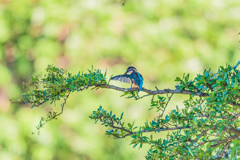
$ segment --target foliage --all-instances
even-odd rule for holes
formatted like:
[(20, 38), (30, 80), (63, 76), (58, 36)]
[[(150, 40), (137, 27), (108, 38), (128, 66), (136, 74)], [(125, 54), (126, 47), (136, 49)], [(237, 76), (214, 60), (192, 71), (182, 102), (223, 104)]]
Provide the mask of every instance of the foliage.
[[(110, 113), (100, 106), (97, 111), (94, 111), (90, 118), (96, 122), (100, 121), (102, 125), (109, 128), (106, 132), (107, 135), (117, 139), (131, 136), (133, 147), (139, 146), (140, 149), (145, 144), (149, 144), (150, 148), (145, 158), (149, 160), (152, 159), (183, 159), (190, 156), (193, 159), (219, 159), (228, 157), (233, 158), (238, 156), (238, 151), (240, 133), (239, 122), (240, 112), (239, 108), (240, 72), (237, 68), (239, 64), (239, 62), (234, 66), (226, 65), (226, 67), (220, 66), (217, 73), (212, 73), (212, 69), (204, 70), (203, 74), (198, 75), (191, 81), (188, 74), (182, 78), (177, 77), (175, 81), (177, 82), (176, 90), (168, 90), (167, 97), (158, 96), (159, 90), (143, 96), (139, 98), (138, 91), (132, 91), (124, 90), (124, 96), (129, 95), (127, 98), (135, 98), (136, 100), (148, 96), (152, 96), (151, 105), (149, 109), (155, 109), (160, 114), (151, 121), (147, 120), (143, 126), (135, 126), (134, 123), (126, 123), (122, 121), (123, 113), (118, 117), (110, 111)], [(51, 66), (46, 69), (48, 74), (41, 78), (38, 76), (32, 78), (30, 84), (34, 88), (26, 93), (21, 101), (15, 103), (31, 103), (33, 107), (38, 107), (48, 100), (52, 103), (64, 97), (64, 102), (62, 105), (62, 112), (58, 114), (54, 112), (49, 114), (47, 119), (41, 119), (38, 129), (48, 121), (55, 118), (63, 112), (63, 108), (70, 93), (74, 91), (81, 91), (89, 87), (94, 86), (94, 88), (110, 88), (120, 90), (122, 89), (107, 85), (105, 77), (106, 71), (104, 75), (98, 70), (89, 70), (87, 74), (72, 75), (64, 70)], [(169, 113), (164, 115), (165, 110), (172, 96), (177, 93), (185, 93), (189, 94), (189, 98), (184, 101), (184, 108), (179, 108), (178, 106)], [(151, 132), (155, 133), (157, 137), (157, 133), (169, 131), (166, 138), (155, 138), (153, 134), (149, 136), (144, 134)], [(143, 92), (148, 92), (145, 88)], [(155, 97), (157, 94), (157, 100)], [(43, 87), (43, 89), (38, 88)]]
[(78, 92), (88, 88), (97, 84), (101, 85), (102, 84), (106, 83), (105, 77), (106, 71), (104, 76), (100, 70), (88, 70), (88, 73), (83, 74), (79, 72), (77, 75), (73, 75), (65, 70), (57, 68), (51, 65), (46, 68), (47, 74), (42, 75), (38, 75), (28, 80), (28, 87), (23, 81), (23, 86), (28, 88), (28, 93), (22, 93), (23, 97), (22, 99), (18, 99), (17, 101), (9, 100), (13, 103), (21, 104), (30, 103), (32, 107), (30, 108), (38, 107), (43, 104), (49, 101), (50, 104), (55, 103), (60, 100), (64, 98), (64, 102), (61, 105), (61, 112), (59, 113), (50, 111), (45, 119), (42, 116), (38, 126), (35, 126), (40, 134), (40, 128), (44, 125), (49, 121), (53, 119), (57, 119), (57, 117), (63, 113), (63, 109), (69, 96), (71, 92), (77, 91)]
[[(202, 68), (211, 68), (215, 70), (222, 63), (234, 64), (239, 55), (238, 33), (240, 24), (239, 17), (240, 0), (226, 1), (218, 1), (214, 0), (206, 1), (199, 0), (189, 1), (158, 1), (154, 0), (150, 1), (142, 0), (138, 1), (128, 0), (123, 7), (120, 0), (73, 0), (69, 1), (39, 0), (28, 1), (16, 0), (6, 0), (0, 2), (0, 121), (0, 128), (4, 131), (0, 132), (0, 159), (25, 160), (79, 159), (102, 160), (142, 159), (146, 150), (147, 145), (141, 151), (131, 150), (131, 146), (125, 146), (129, 139), (123, 139), (119, 141), (111, 141), (102, 134), (102, 126), (86, 125), (89, 121), (88, 117), (82, 115), (89, 115), (100, 100), (105, 109), (118, 113), (124, 110), (124, 120), (131, 122), (140, 115), (142, 120), (154, 118), (154, 110), (142, 112), (148, 101), (147, 97), (137, 101), (127, 100), (112, 106), (112, 101), (117, 100), (120, 92), (112, 92), (110, 100), (108, 90), (102, 90), (72, 93), (67, 103), (64, 114), (55, 121), (47, 124), (39, 136), (29, 134), (34, 130), (33, 126), (38, 123), (40, 117), (46, 115), (52, 106), (46, 103), (43, 108), (28, 109), (28, 105), (13, 105), (9, 102), (9, 98), (16, 98), (22, 95), (22, 92), (26, 92), (21, 85), (27, 78), (40, 73), (51, 63), (60, 68), (65, 68), (72, 73), (77, 74), (80, 68), (84, 71), (93, 64), (102, 70), (108, 68), (109, 73), (115, 74), (120, 73), (129, 65), (135, 66), (144, 77), (144, 87), (154, 88), (155, 85), (160, 89), (175, 85), (174, 78), (184, 72), (190, 73), (190, 77), (202, 72)], [(182, 96), (174, 96), (170, 103), (180, 103)], [(56, 102), (57, 106), (52, 109), (57, 112), (61, 111), (61, 106)], [(140, 108), (131, 116), (127, 116), (134, 108)], [(164, 131), (158, 136), (164, 138)], [(154, 101), (158, 100), (157, 95)], [(65, 101), (61, 97), (61, 102)], [(167, 113), (170, 108), (166, 108)], [(93, 107), (84, 107), (88, 105)]]

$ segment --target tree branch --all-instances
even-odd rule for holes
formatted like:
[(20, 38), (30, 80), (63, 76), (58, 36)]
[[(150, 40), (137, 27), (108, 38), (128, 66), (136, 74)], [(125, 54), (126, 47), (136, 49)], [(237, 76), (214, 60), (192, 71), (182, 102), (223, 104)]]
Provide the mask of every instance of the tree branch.
[(218, 141), (218, 143), (210, 146), (211, 148), (216, 147), (222, 144), (223, 143), (230, 142), (238, 137), (239, 136), (235, 135), (233, 136), (232, 136), (221, 141)]
[[(185, 94), (192, 95), (193, 93), (198, 96), (200, 97), (204, 97), (209, 95), (207, 93), (197, 92), (190, 91), (186, 90), (179, 90), (175, 89), (175, 90), (170, 89), (158, 90), (158, 89), (153, 91), (145, 88), (143, 88), (142, 91), (148, 93), (148, 95), (165, 94), (169, 93), (176, 94)], [(95, 85), (96, 87), (105, 88), (113, 89), (118, 91), (127, 92), (135, 91), (139, 91), (139, 89), (137, 88), (123, 88), (112, 85), (104, 84), (99, 84)]]
[[(158, 90), (157, 86), (156, 88), (155, 86), (156, 90), (153, 91), (145, 88), (142, 88), (142, 91), (147, 93), (149, 94), (145, 95), (142, 97), (141, 98), (152, 95), (163, 94), (171, 93), (174, 94), (183, 94), (192, 95), (194, 94), (196, 96), (203, 97), (210, 96), (206, 93), (201, 92), (197, 92), (186, 90), (182, 90), (174, 89), (176, 90), (170, 89)], [(139, 89), (137, 88), (123, 88), (112, 85), (106, 84), (96, 84), (95, 87), (106, 88), (115, 90), (124, 92), (139, 91)], [(240, 104), (234, 103), (229, 103), (227, 104), (233, 105), (240, 106)]]
[[(189, 126), (187, 127), (179, 127), (167, 128), (163, 128), (151, 130), (144, 130), (141, 132), (151, 132), (164, 131), (175, 130), (184, 129), (191, 128)], [(127, 136), (133, 135), (137, 133), (138, 132), (133, 132), (129, 133), (119, 138), (125, 138)]]
[(231, 120), (231, 122), (235, 121), (239, 116), (240, 118), (240, 112), (234, 115), (232, 116), (234, 116)]
[[(181, 126), (183, 127), (178, 127), (166, 128), (162, 128), (151, 130), (144, 130), (141, 132), (154, 132), (174, 130), (183, 129), (187, 129), (192, 127), (188, 126)], [(225, 127), (222, 129), (227, 132), (233, 133), (237, 136), (236, 139), (239, 135), (240, 137), (240, 131), (237, 130), (233, 128), (229, 128)], [(205, 135), (208, 130), (215, 130), (219, 129), (217, 125), (215, 126), (213, 126), (207, 130), (202, 132), (203, 133), (199, 135), (202, 136), (203, 136), (204, 133)], [(137, 133), (138, 132), (131, 132), (131, 134), (128, 130), (127, 132), (129, 132), (129, 133), (124, 135), (124, 136), (118, 138), (125, 138), (127, 136), (133, 135)], [(112, 126), (110, 127), (115, 128), (122, 129), (121, 127)], [(206, 127), (210, 127), (210, 125), (205, 125)], [(125, 128), (123, 130), (127, 131), (125, 129)]]

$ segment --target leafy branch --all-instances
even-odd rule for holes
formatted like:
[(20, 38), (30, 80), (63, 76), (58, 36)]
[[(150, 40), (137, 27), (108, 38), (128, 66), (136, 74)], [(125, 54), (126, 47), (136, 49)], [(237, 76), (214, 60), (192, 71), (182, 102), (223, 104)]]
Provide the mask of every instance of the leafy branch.
[[(65, 70), (50, 66), (46, 69), (48, 74), (43, 76), (35, 76), (28, 82), (28, 86), (24, 84), (28, 88), (28, 92), (23, 94), (23, 99), (11, 102), (21, 104), (30, 103), (34, 107), (38, 107), (47, 102), (53, 103), (63, 99), (61, 113), (49, 112), (47, 119), (42, 118), (37, 128), (38, 130), (47, 122), (56, 118), (63, 113), (63, 109), (65, 105), (70, 93), (76, 91), (82, 91), (89, 88), (96, 89), (102, 88), (115, 90), (123, 92), (124, 97), (137, 100), (151, 95), (152, 97), (149, 109), (155, 109), (159, 116), (147, 121), (141, 126), (135, 126), (134, 122), (130, 123), (125, 123), (122, 121), (123, 117), (123, 112), (119, 118), (114, 114), (105, 110), (101, 106), (89, 117), (97, 122), (100, 121), (102, 126), (109, 127), (105, 134), (117, 139), (131, 136), (133, 147), (139, 146), (140, 149), (144, 144), (151, 145), (145, 159), (182, 159), (190, 156), (193, 159), (213, 159), (231, 157), (235, 157), (236, 152), (228, 152), (239, 144), (240, 130), (239, 126), (240, 108), (240, 71), (237, 69), (239, 62), (234, 66), (226, 65), (226, 67), (220, 66), (216, 73), (212, 73), (212, 69), (206, 70), (191, 80), (188, 73), (181, 78), (177, 77), (175, 80), (177, 83), (174, 89), (167, 89), (159, 90), (156, 86), (154, 90), (143, 88), (144, 95), (140, 97), (136, 88), (122, 88), (108, 84), (106, 80), (106, 71), (103, 75), (100, 70), (90, 70), (86, 73), (72, 75)], [(181, 108), (177, 107), (166, 114), (165, 112), (171, 99), (174, 94), (185, 94), (190, 96), (183, 103), (185, 107)], [(154, 139), (153, 135), (147, 136), (145, 134), (150, 132), (156, 134), (167, 131), (169, 133), (165, 139), (159, 138)], [(166, 96), (161, 95), (166, 94)]]

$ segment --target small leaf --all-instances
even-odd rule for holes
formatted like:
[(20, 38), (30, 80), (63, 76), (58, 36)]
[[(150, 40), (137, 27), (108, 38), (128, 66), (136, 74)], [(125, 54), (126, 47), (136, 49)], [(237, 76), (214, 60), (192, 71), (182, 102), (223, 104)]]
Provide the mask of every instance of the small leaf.
[(124, 113), (123, 111), (120, 117), (120, 121), (122, 118)]
[(135, 148), (138, 144), (138, 143), (134, 145), (133, 148)]
[(178, 77), (176, 77), (175, 81), (183, 81)]
[(187, 147), (191, 155), (194, 157), (194, 155), (191, 149), (191, 147), (190, 149), (187, 145)]
[(240, 62), (238, 60), (238, 62), (234, 67), (235, 70), (238, 66)]

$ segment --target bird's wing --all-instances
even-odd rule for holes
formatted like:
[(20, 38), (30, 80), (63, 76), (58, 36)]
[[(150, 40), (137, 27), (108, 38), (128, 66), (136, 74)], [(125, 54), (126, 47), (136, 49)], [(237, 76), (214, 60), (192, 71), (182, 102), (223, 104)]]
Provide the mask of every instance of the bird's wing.
[(143, 78), (141, 74), (139, 72), (139, 75), (143, 81)]
[(130, 80), (130, 75), (117, 75), (119, 76), (115, 76), (111, 78), (111, 80), (115, 80), (120, 81), (126, 83), (132, 83), (131, 78)]

